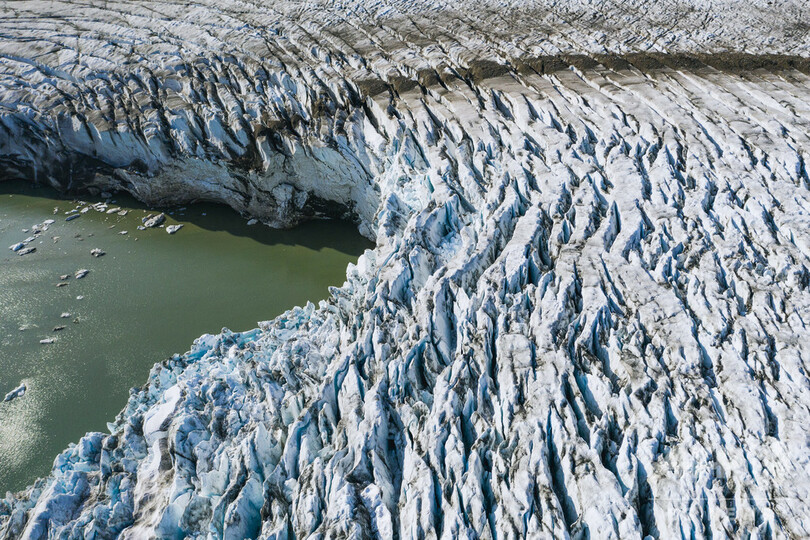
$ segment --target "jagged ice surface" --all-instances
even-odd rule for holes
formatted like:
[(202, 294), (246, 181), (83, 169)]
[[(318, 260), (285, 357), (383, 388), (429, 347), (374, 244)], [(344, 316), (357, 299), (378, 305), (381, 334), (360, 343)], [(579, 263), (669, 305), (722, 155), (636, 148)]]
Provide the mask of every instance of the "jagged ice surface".
[[(293, 310), (251, 332), (203, 336), (185, 353), (156, 366), (107, 434), (90, 433), (56, 459), (51, 477), (0, 502), (0, 533), (7, 537), (325, 537), (440, 538), (580, 537), (605, 538), (804, 537), (808, 535), (808, 350), (810, 218), (808, 70), (774, 60), (736, 70), (724, 50), (808, 56), (804, 3), (785, 1), (761, 9), (751, 2), (521, 2), (464, 6), (386, 2), (295, 3), (25, 2), (3, 3), (0, 48), (0, 158), (6, 177), (22, 177), (68, 189), (124, 189), (151, 203), (214, 199), (279, 226), (322, 213), (351, 213), (378, 246), (364, 254), (328, 300)], [(646, 51), (718, 54), (673, 66), (668, 57), (609, 56)]]

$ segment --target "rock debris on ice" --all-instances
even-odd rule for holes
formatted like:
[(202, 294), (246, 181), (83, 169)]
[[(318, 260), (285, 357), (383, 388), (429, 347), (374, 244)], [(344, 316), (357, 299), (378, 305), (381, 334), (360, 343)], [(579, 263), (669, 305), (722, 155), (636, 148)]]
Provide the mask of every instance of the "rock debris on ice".
[(784, 0), (766, 8), (733, 0), (605, 3), (548, 0), (465, 3), (379, 1), (239, 3), (81, 3), (26, 0), (1, 6), (0, 156), (7, 174), (64, 189), (129, 193), (154, 206), (214, 200), (276, 227), (319, 216), (352, 217), (375, 243), (322, 303), (293, 309), (249, 332), (202, 336), (186, 352), (156, 366), (106, 433), (90, 433), (57, 457), (51, 476), (0, 502), (0, 534), (7, 537), (414, 538), (628, 538), (807, 537), (810, 533), (809, 389), (806, 320), (810, 320), (810, 107), (810, 42), (804, 1)]

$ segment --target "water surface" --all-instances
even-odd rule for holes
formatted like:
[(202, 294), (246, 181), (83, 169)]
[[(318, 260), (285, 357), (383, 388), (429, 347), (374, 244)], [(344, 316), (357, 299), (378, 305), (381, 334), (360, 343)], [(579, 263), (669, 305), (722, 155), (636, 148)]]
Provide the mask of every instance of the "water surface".
[[(246, 220), (228, 208), (206, 204), (193, 205), (184, 210), (174, 209), (164, 225), (181, 223), (185, 226), (172, 236), (162, 228), (137, 231), (144, 217), (152, 212), (132, 199), (117, 196), (106, 202), (108, 210), (118, 207), (129, 211), (125, 217), (92, 209), (67, 223), (65, 213), (78, 206), (74, 199), (60, 199), (56, 193), (16, 183), (0, 183), (0, 398), (23, 381), (29, 389), (23, 398), (0, 404), (0, 494), (22, 488), (49, 472), (55, 455), (88, 431), (103, 430), (124, 406), (130, 387), (143, 385), (153, 364), (188, 348), (196, 337), (227, 327), (235, 331), (248, 330), (294, 306), (327, 297), (327, 286), (343, 284), (347, 265), (372, 245), (349, 223), (316, 220), (288, 231), (274, 230), (260, 224), (248, 226)], [(20, 257), (7, 248), (31, 236), (31, 227), (50, 218), (56, 222), (30, 244), (37, 252)], [(90, 269), (88, 277), (78, 280), (73, 277), (78, 269)], [(98, 259), (89, 253), (96, 247), (107, 253)], [(70, 275), (66, 286), (56, 287), (65, 273)], [(56, 338), (53, 344), (39, 344), (45, 338)], [(84, 198), (89, 204), (105, 200)]]

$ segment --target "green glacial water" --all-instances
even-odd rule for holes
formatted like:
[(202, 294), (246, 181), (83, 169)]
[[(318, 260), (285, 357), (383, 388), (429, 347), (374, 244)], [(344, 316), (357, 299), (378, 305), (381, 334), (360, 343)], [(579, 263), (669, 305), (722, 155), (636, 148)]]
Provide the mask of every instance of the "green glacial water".
[[(0, 183), (0, 398), (22, 382), (28, 386), (24, 397), (0, 404), (0, 494), (22, 488), (49, 472), (55, 455), (88, 431), (103, 431), (125, 404), (131, 387), (143, 384), (152, 365), (176, 353), (183, 353), (200, 334), (219, 332), (224, 326), (238, 332), (256, 327), (258, 321), (271, 319), (291, 307), (328, 297), (328, 286), (343, 284), (347, 265), (372, 244), (358, 234), (353, 224), (332, 221), (312, 221), (288, 231), (273, 230), (261, 224), (251, 225), (229, 208), (207, 204), (192, 205), (183, 210), (168, 208), (165, 226), (183, 223), (183, 228), (171, 236), (162, 228), (138, 230), (143, 218), (153, 212), (131, 198), (116, 196), (106, 203), (108, 211), (118, 207), (129, 212), (125, 216), (92, 209), (67, 223), (65, 213), (78, 206), (74, 199), (61, 199), (56, 193), (15, 183)], [(50, 219), (56, 221), (29, 245), (37, 250), (22, 257), (8, 248), (32, 235), (31, 227)], [(91, 270), (84, 279), (74, 279), (79, 269)], [(96, 247), (107, 253), (98, 259), (90, 253)], [(41, 339), (56, 338), (52, 344), (40, 344)], [(86, 206), (105, 200), (89, 198)]]

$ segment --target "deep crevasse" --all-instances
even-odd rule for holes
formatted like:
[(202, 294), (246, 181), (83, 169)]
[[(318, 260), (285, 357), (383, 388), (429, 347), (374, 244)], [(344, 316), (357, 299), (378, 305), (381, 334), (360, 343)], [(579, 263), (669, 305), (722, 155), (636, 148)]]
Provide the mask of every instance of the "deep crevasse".
[[(146, 386), (135, 392), (109, 434), (90, 434), (57, 458), (52, 476), (19, 497), (0, 501), (0, 532), (9, 537), (183, 537), (472, 537), (557, 536), (610, 537), (808, 536), (807, 357), (809, 218), (807, 66), (772, 58), (756, 68), (731, 65), (763, 57), (705, 57), (682, 69), (686, 51), (718, 51), (746, 37), (748, 51), (805, 54), (809, 38), (772, 29), (788, 16), (801, 21), (802, 4), (786, 2), (769, 13), (728, 1), (708, 7), (696, 2), (673, 22), (654, 5), (636, 22), (634, 11), (620, 6), (534, 2), (452, 9), (437, 3), (425, 14), (401, 4), (295, 5), (124, 3), (99, 7), (58, 2), (35, 16), (44, 4), (28, 1), (4, 6), (0, 96), (0, 155), (7, 172), (66, 187), (120, 188), (151, 201), (214, 199), (282, 226), (331, 203), (351, 210), (378, 245), (347, 270), (347, 282), (319, 305), (297, 308), (251, 332), (201, 337), (189, 351), (153, 368)], [(598, 55), (651, 48), (683, 55), (616, 58)], [(612, 24), (600, 30), (588, 20), (594, 12)]]

